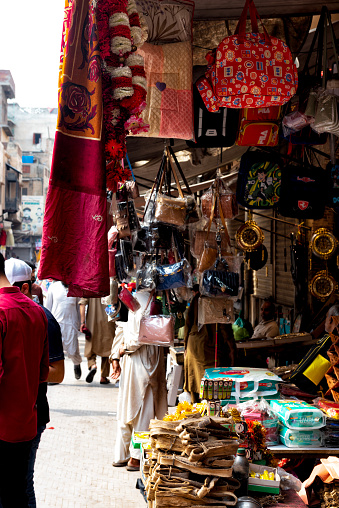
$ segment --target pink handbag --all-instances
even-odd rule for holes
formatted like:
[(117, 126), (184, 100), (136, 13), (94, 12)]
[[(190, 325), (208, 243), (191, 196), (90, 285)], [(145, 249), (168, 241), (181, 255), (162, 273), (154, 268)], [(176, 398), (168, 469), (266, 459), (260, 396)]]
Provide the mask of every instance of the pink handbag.
[(119, 294), (119, 298), (125, 305), (130, 311), (135, 312), (140, 309), (140, 304), (137, 299), (133, 297), (133, 296), (128, 289), (124, 287), (125, 288), (122, 288)]
[[(138, 342), (141, 344), (145, 344), (159, 346), (164, 346), (166, 347), (174, 345), (174, 328), (175, 320), (172, 315), (152, 315), (147, 316), (143, 315), (140, 322)], [(154, 290), (150, 295), (149, 299), (144, 311), (145, 313), (149, 305), (154, 293)]]

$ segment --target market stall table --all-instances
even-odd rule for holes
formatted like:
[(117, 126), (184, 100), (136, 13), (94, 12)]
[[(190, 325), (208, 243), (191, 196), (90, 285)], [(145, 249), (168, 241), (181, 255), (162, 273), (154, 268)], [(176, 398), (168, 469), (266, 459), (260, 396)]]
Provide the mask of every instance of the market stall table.
[(295, 351), (295, 343), (299, 346), (309, 346), (316, 343), (317, 340), (313, 338), (311, 334), (305, 333), (298, 334), (287, 334), (268, 339), (250, 340), (235, 343), (237, 348), (245, 357), (248, 350), (258, 350), (258, 354), (262, 354), (261, 351), (266, 348), (267, 351), (267, 356), (275, 356), (276, 366), (279, 366), (280, 354), (289, 351)]
[(312, 335), (307, 333), (301, 334), (287, 334), (268, 339), (252, 340), (237, 342), (236, 345), (238, 349), (250, 349), (272, 347), (278, 347), (284, 345), (299, 343), (301, 345), (308, 345), (316, 343), (316, 339), (313, 339)]

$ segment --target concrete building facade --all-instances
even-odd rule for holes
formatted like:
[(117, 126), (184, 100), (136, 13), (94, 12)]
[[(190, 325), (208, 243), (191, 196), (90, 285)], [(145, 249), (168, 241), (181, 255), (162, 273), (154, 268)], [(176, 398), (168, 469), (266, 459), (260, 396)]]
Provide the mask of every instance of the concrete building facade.
[(9, 103), (6, 108), (7, 122), (9, 126), (7, 142), (7, 146), (12, 152), (16, 145), (18, 152), (16, 158), (11, 154), (11, 160), (16, 162), (20, 170), (20, 214), (21, 220), (19, 226), (14, 231), (14, 245), (8, 246), (7, 255), (14, 256), (27, 261), (34, 261), (41, 245), (41, 226), (38, 233), (36, 225), (29, 226), (28, 219), (23, 211), (22, 201), (34, 201), (34, 197), (40, 199), (43, 203), (47, 194), (51, 165), (57, 117), (57, 108), (52, 109), (44, 108), (22, 108), (18, 103)]

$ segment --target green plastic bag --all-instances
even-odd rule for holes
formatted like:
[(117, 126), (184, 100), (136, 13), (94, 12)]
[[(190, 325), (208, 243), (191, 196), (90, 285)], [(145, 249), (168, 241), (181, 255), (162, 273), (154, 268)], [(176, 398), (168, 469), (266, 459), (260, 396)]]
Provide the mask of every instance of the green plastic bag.
[(242, 317), (242, 312), (240, 312), (240, 314), (236, 321), (233, 323), (232, 327), (235, 341), (240, 341), (245, 340), (249, 338), (253, 335), (253, 328), (249, 321), (248, 321)]

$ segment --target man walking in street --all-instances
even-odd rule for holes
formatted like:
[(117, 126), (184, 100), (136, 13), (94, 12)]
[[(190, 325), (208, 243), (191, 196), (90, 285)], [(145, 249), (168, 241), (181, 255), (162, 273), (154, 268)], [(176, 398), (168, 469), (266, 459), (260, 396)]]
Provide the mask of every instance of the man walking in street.
[[(37, 410), (37, 434), (33, 440), (29, 458), (27, 481), (27, 488), (28, 504), (29, 508), (36, 508), (36, 501), (34, 487), (34, 468), (36, 457), (42, 434), (46, 428), (46, 424), (50, 421), (49, 414), (49, 407), (47, 397), (47, 382), (53, 384), (58, 384), (62, 382), (64, 377), (64, 357), (61, 330), (59, 324), (51, 313), (46, 308), (42, 306), (48, 322), (49, 365), (49, 374), (46, 382), (40, 383), (36, 404)], [(5, 261), (5, 273), (10, 283), (14, 286), (19, 287), (22, 293), (32, 300), (32, 292), (33, 280), (31, 276), (31, 267), (24, 261), (12, 258)]]
[[(106, 305), (102, 304), (100, 298), (81, 298), (79, 302), (81, 322), (80, 331), (86, 334), (85, 350), (84, 353), (87, 359), (89, 371), (86, 378), (86, 383), (91, 383), (97, 371), (97, 364), (96, 360), (97, 356), (101, 356), (101, 371), (100, 384), (110, 384), (108, 379), (110, 367), (109, 361), (109, 357), (111, 350), (115, 333), (115, 323), (112, 321), (108, 321), (108, 317), (105, 311)], [(86, 314), (86, 305), (87, 307), (87, 317)]]
[(5, 274), (3, 257), (0, 253), (0, 458), (0, 498), (3, 508), (24, 508), (28, 506), (28, 502), (26, 493), (28, 462), (32, 441), (35, 437), (37, 432), (37, 422), (36, 401), (40, 383), (47, 380), (49, 369), (47, 328), (47, 320), (43, 309), (38, 305), (22, 294), (19, 288), (12, 287)]

